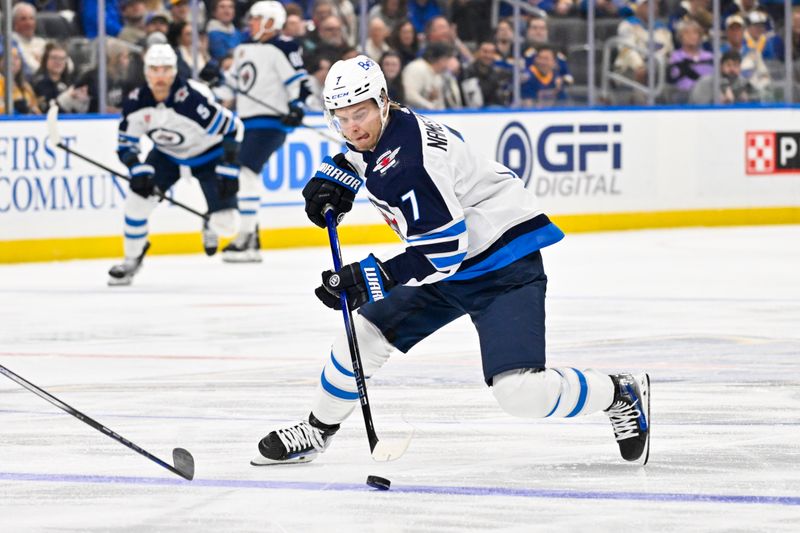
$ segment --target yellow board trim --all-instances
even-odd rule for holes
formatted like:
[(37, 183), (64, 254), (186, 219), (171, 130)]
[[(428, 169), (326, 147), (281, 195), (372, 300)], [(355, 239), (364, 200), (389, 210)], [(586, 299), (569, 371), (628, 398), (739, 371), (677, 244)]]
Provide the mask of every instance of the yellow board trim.
[[(800, 207), (774, 207), (776, 208), (727, 209), (562, 215), (550, 217), (566, 233), (702, 226), (769, 225), (774, 224), (800, 224)], [(0, 241), (0, 263), (12, 263), (80, 259), (120, 257), (122, 253), (122, 236), (110, 236)], [(328, 245), (327, 232), (315, 227), (262, 229), (260, 233), (263, 248), (272, 249)], [(152, 244), (151, 254), (189, 254), (202, 252), (200, 233), (181, 233), (177, 234), (154, 234), (149, 237)], [(397, 237), (386, 225), (343, 226), (340, 231), (341, 243), (350, 245), (363, 244), (397, 242)]]

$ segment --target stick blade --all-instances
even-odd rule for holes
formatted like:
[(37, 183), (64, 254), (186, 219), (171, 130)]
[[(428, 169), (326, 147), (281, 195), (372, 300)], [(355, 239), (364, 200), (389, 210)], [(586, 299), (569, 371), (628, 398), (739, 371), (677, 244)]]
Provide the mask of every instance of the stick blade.
[(407, 451), (414, 433), (413, 429), (404, 440), (392, 441), (379, 440), (376, 444), (371, 453), (372, 459), (377, 462), (388, 462), (398, 459)]
[(193, 457), (190, 452), (182, 448), (175, 448), (173, 451), (173, 457), (175, 468), (181, 476), (188, 480), (193, 480), (195, 469), (195, 465)]

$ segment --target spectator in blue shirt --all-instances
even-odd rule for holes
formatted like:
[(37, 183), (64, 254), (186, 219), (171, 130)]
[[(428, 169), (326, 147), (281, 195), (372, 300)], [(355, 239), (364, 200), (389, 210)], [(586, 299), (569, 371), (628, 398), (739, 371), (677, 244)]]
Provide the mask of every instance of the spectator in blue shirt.
[(429, 20), (437, 16), (442, 15), (441, 9), (436, 0), (409, 0), (408, 7), (409, 18), (414, 26), (417, 33), (423, 33)]
[[(90, 40), (98, 36), (98, 0), (82, 0), (80, 12), (81, 21), (84, 33)], [(122, 28), (123, 24), (121, 13), (122, 0), (106, 0), (105, 5), (106, 15), (105, 19), (106, 33), (109, 36), (117, 36)]]
[(566, 103), (567, 96), (563, 88), (563, 79), (556, 71), (556, 52), (551, 46), (540, 46), (535, 57), (534, 62), (527, 70), (529, 75), (528, 79), (521, 85), (521, 95), (524, 107), (543, 107)]
[(215, 60), (220, 61), (234, 48), (242, 42), (242, 35), (233, 22), (235, 17), (235, 5), (233, 0), (216, 0), (213, 11), (213, 17), (209, 22), (206, 29), (208, 40), (208, 45), (210, 56)]

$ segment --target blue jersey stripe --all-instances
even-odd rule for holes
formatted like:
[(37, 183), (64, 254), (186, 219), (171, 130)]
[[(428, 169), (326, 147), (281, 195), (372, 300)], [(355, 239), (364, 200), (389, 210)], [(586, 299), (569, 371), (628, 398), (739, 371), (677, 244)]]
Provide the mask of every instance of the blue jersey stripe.
[(482, 261), (456, 273), (448, 277), (448, 281), (471, 279), (504, 267), (542, 248), (553, 244), (561, 240), (564, 236), (563, 232), (554, 224), (550, 223), (548, 225), (518, 237)]
[(355, 377), (354, 373), (349, 371), (336, 360), (334, 355), (332, 351), (331, 352), (331, 360), (335, 368), (340, 372), (345, 375), (349, 377)]
[(294, 129), (281, 123), (279, 119), (270, 117), (257, 117), (259, 118), (245, 119), (243, 121), (246, 130), (259, 129), (275, 129), (288, 132), (292, 131)]
[(218, 158), (223, 155), (223, 150), (221, 146), (198, 156), (192, 158), (184, 159), (177, 158), (168, 154), (165, 154), (169, 159), (178, 164), (192, 167), (201, 165)]
[(467, 231), (466, 223), (463, 219), (461, 221), (442, 231), (417, 237), (408, 237), (407, 242), (416, 242), (457, 236)]
[(431, 262), (436, 268), (440, 270), (461, 263), (463, 258), (467, 255), (465, 251), (464, 253), (458, 254), (451, 256), (435, 258), (428, 258)]
[(139, 239), (147, 237), (148, 233), (146, 232), (142, 234), (136, 235), (138, 234), (133, 234), (126, 232), (124, 232), (124, 237), (128, 239)]
[(307, 72), (304, 70), (300, 70), (302, 71), (299, 71), (294, 75), (289, 78), (285, 81), (284, 80), (284, 85), (287, 86), (289, 85), (298, 79), (307, 77)]
[(220, 111), (218, 111), (215, 118), (211, 124), (206, 130), (209, 134), (214, 135), (216, 129), (219, 125), (223, 117), (223, 113)]
[(241, 215), (255, 215), (257, 214), (257, 210), (244, 210), (240, 208), (239, 211)]
[(573, 417), (580, 413), (583, 408), (585, 404), (588, 392), (588, 387), (585, 376), (577, 369), (573, 368), (572, 370), (577, 374), (579, 382), (580, 388), (579, 398), (578, 399), (575, 408), (565, 417)]
[(349, 400), (353, 401), (358, 399), (358, 393), (356, 393), (345, 391), (335, 386), (328, 381), (325, 376), (324, 369), (321, 375), (321, 383), (324, 390), (335, 397), (345, 400)]

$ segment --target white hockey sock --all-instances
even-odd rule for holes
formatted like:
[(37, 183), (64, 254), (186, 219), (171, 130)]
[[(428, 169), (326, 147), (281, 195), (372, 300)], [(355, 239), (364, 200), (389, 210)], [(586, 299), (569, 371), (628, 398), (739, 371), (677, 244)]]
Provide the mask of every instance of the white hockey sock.
[(147, 241), (148, 231), (148, 219), (158, 202), (157, 198), (153, 196), (146, 199), (139, 195), (130, 191), (126, 199), (125, 207), (124, 230), (124, 256), (129, 259), (138, 258), (141, 254)]
[[(311, 411), (321, 422), (331, 425), (341, 423), (350, 415), (358, 403), (358, 393), (354, 375), (347, 337), (343, 331), (334, 342), (330, 354), (320, 377), (320, 382), (316, 389)], [(365, 376), (368, 378), (386, 362), (394, 349), (386, 340), (378, 328), (358, 314), (353, 316), (353, 323), (359, 346)]]
[(494, 376), (492, 391), (499, 405), (511, 415), (528, 418), (561, 417), (571, 417), (589, 414), (606, 409), (613, 401), (614, 387), (611, 378), (607, 375), (592, 369), (582, 371), (572, 368), (549, 368), (542, 371), (528, 369), (514, 370)]
[(240, 234), (254, 233), (258, 222), (258, 212), (260, 205), (262, 185), (260, 176), (247, 167), (242, 167), (240, 173), (240, 189), (237, 197), (239, 213), (241, 214), (241, 219)]

